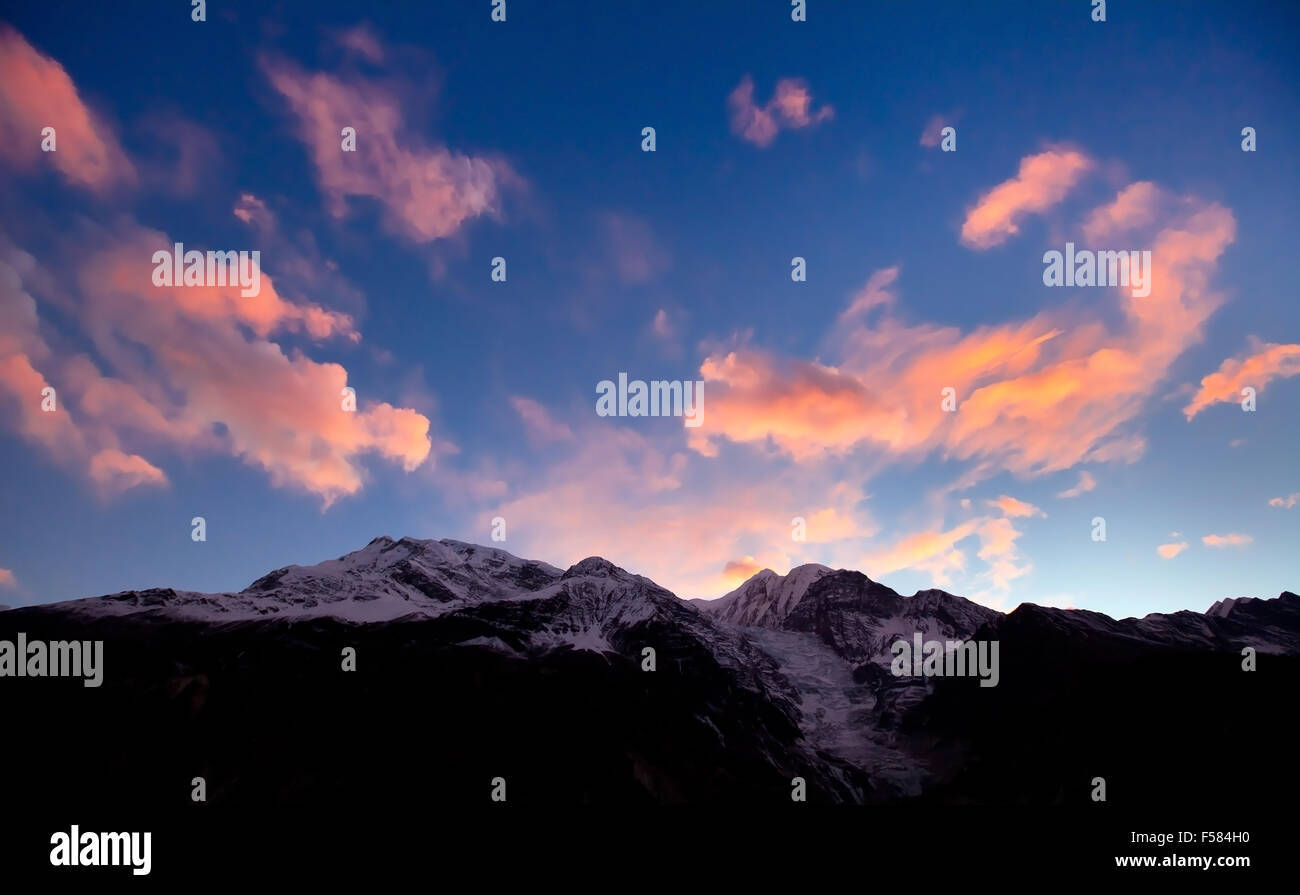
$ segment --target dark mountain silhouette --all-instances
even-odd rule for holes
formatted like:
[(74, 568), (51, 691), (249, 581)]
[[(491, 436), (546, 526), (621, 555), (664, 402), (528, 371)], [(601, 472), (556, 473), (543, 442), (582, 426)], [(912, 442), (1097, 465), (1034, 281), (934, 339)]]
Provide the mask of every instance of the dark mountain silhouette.
[[(0, 679), (6, 714), (39, 734), (42, 747), (13, 756), (0, 770), (7, 793), (69, 806), (130, 805), (181, 810), (190, 803), (192, 777), (205, 777), (209, 802), (249, 808), (487, 804), (493, 778), (506, 778), (508, 802), (550, 804), (789, 803), (793, 777), (804, 778), (809, 802), (1088, 802), (1094, 776), (1106, 777), (1109, 801), (1130, 804), (1245, 804), (1297, 794), (1285, 730), (1300, 671), (1300, 596), (1222, 601), (1205, 613), (1185, 612), (1116, 621), (1098, 613), (1024, 605), (1006, 615), (936, 589), (905, 597), (860, 573), (805, 565), (782, 577), (767, 569), (719, 601), (683, 601), (653, 582), (593, 556), (565, 570), (471, 543), (382, 538), (334, 561), (273, 571), (237, 594), (208, 595), (160, 588), (8, 611), (0, 616), (0, 639), (104, 640), (104, 682), (96, 689), (68, 679)], [(927, 641), (998, 640), (999, 686), (982, 688), (975, 678), (898, 678), (890, 672), (890, 644), (919, 634)], [(1242, 671), (1244, 647), (1257, 650), (1257, 671)], [(356, 671), (341, 668), (344, 648), (356, 650)]]

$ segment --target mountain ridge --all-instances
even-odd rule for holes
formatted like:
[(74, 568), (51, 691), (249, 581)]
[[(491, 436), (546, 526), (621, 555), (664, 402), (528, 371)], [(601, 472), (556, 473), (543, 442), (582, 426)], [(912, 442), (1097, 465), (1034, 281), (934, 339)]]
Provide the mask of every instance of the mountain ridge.
[[(805, 779), (811, 802), (870, 803), (906, 799), (1051, 802), (1088, 775), (1095, 754), (1107, 758), (1113, 779), (1161, 798), (1180, 798), (1178, 783), (1235, 742), (1214, 731), (1252, 723), (1286, 692), (1300, 657), (1300, 596), (1217, 601), (1210, 609), (1115, 620), (1101, 613), (1024, 604), (1005, 614), (933, 587), (906, 597), (860, 572), (806, 564), (783, 576), (764, 569), (720, 601), (692, 602), (597, 555), (562, 568), (465, 541), (384, 537), (333, 560), (276, 569), (234, 593), (210, 594), (154, 587), (0, 613), (0, 637), (104, 640), (109, 670), (102, 689), (16, 689), (15, 712), (80, 743), (72, 731), (85, 711), (133, 717), (136, 732), (104, 756), (103, 799), (121, 799), (116, 781), (148, 780), (154, 801), (171, 799), (172, 778), (189, 780), (192, 766), (208, 767), (216, 798), (269, 806), (284, 800), (374, 799), (374, 773), (394, 792), (412, 784), (383, 770), (393, 742), (418, 738), (432, 765), (470, 769), (447, 783), (440, 774), (416, 784), (425, 799), (475, 801), (473, 782), (514, 766), (511, 779), (527, 781), (522, 798), (554, 803), (788, 802), (791, 779)], [(1000, 683), (985, 690), (973, 678), (894, 675), (890, 646), (918, 636), (927, 641), (1001, 641)], [(1106, 751), (1120, 730), (1090, 726), (1098, 699), (1110, 700), (1130, 735), (1149, 738), (1180, 762), (1162, 777), (1141, 761)], [(264, 757), (242, 745), (250, 736), (306, 763), (290, 778), (268, 777)], [(148, 762), (150, 742), (183, 744), (162, 777)], [(1242, 674), (1240, 649), (1277, 656), (1260, 677)], [(1045, 738), (1069, 760), (1054, 761), (1023, 750)], [(81, 753), (56, 751), (40, 758), (53, 774)], [(339, 650), (355, 648), (360, 671), (339, 674)], [(1140, 682), (1150, 678), (1165, 689), (1157, 706)], [(1194, 709), (1205, 693), (1218, 707), (1212, 719)], [(436, 714), (439, 734), (429, 738), (422, 717)], [(332, 718), (356, 719), (341, 740)], [(71, 709), (82, 692), (93, 693), (95, 702)], [(1236, 763), (1237, 772), (1254, 783), (1250, 763)], [(1189, 737), (1206, 747), (1181, 757)]]

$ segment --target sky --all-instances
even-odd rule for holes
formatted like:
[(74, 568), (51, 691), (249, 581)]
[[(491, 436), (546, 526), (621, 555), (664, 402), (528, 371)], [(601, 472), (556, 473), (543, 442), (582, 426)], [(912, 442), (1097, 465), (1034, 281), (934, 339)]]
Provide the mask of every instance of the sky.
[[(719, 597), (765, 566), (781, 573), (806, 561), (860, 570), (904, 593), (937, 586), (1007, 612), (1023, 601), (1137, 617), (1300, 588), (1300, 306), (1296, 293), (1300, 207), (1300, 7), (1290, 3), (1112, 2), (1099, 22), (1089, 2), (807, 3), (804, 22), (783, 2), (507, 2), (505, 21), (492, 21), (492, 3), (208, 2), (201, 22), (186, 1), (112, 5), (19, 0), (0, 12), (0, 603), (17, 606), (158, 586), (211, 592), (238, 591), (273, 568), (335, 558), (382, 534), (479, 542), (562, 567), (599, 554), (686, 597)], [(599, 415), (599, 382), (637, 379), (704, 383), (699, 418)], [(155, 251), (259, 251), (258, 294), (227, 284), (156, 285)], [(1076, 250), (1149, 252), (1150, 287), (1045, 284), (1045, 254)]]

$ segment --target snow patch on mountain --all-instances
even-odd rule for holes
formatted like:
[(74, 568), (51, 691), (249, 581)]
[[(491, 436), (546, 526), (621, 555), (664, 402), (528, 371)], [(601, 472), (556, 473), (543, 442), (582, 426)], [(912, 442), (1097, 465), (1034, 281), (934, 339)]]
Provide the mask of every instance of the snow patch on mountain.
[[(872, 688), (855, 681), (852, 666), (813, 635), (753, 627), (743, 632), (779, 663), (782, 672), (800, 692), (801, 729), (814, 748), (832, 755), (856, 767), (867, 769), (874, 785), (893, 795), (916, 795), (921, 792), (928, 775), (921, 763), (895, 745), (895, 733), (875, 724), (878, 698)], [(923, 694), (925, 684), (918, 684)]]

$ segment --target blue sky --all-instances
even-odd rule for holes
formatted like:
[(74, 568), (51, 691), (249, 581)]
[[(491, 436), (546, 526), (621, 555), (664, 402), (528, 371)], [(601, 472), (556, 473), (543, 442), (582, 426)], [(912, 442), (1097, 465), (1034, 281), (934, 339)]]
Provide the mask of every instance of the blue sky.
[[(718, 596), (753, 570), (812, 561), (858, 568), (906, 593), (934, 584), (1006, 610), (1025, 600), (1136, 615), (1297, 588), (1296, 460), (1300, 310), (1294, 298), (1297, 203), (1297, 10), (1288, 4), (1110, 3), (1106, 23), (1090, 21), (1088, 3), (810, 4), (808, 22), (792, 23), (782, 3), (513, 3), (504, 24), (489, 21), (490, 3), (356, 5), (323, 3), (213, 4), (199, 24), (178, 3), (124, 11), (66, 3), (18, 4), (8, 10), (0, 125), (0, 261), (11, 269), (4, 349), (65, 395), (64, 419), (48, 420), (16, 372), (0, 392), (5, 513), (0, 518), (0, 602), (18, 605), (158, 585), (207, 591), (238, 590), (271, 568), (339, 556), (381, 533), (489, 542), (492, 517), (506, 519), (505, 549), (562, 566), (598, 553), (688, 596)], [(95, 258), (147, 266), (149, 233), (205, 249), (254, 249), (286, 302), (348, 316), (341, 332), (318, 338), (285, 312), (269, 332), (201, 309), (159, 313), (146, 278), (131, 298), (97, 285)], [(1041, 253), (1084, 238), (1085, 222), (1139, 183), (1132, 230), (1096, 248), (1183, 248), (1159, 234), (1217, 233), (1174, 264), (1182, 285), (1149, 346), (1119, 290), (1044, 288)], [(694, 438), (678, 419), (597, 418), (595, 384), (621, 371), (646, 379), (706, 380), (705, 422)], [(1009, 349), (1003, 368), (956, 380), (961, 405), (951, 421), (936, 416), (946, 364), (994, 345), (1007, 333), (1048, 337), (1042, 358)], [(341, 364), (366, 419), (428, 420), (428, 451), (399, 436), (326, 418), (325, 364)], [(208, 394), (226, 364), (248, 364), (268, 350), (286, 359), (259, 389)], [(1057, 409), (1038, 407), (1032, 391), (1086, 363), (1135, 370), (1083, 377)], [(150, 403), (166, 422), (136, 423), (83, 388), (90, 367), (98, 387)], [(731, 99), (750, 78), (754, 115), (775, 115), (770, 142), (747, 138)], [(1009, 181), (1032, 193), (1061, 176), (1064, 194), (1006, 211), (988, 197)], [(859, 319), (841, 316), (876, 273), (893, 270), (884, 302)], [(1248, 414), (1201, 381), (1223, 370), (1229, 387), (1258, 383), (1258, 410)], [(964, 240), (974, 210), (1004, 215), (1015, 232)], [(351, 114), (360, 120), (355, 158), (320, 135)], [(313, 464), (323, 456), (357, 474), (338, 494)], [(933, 122), (957, 128), (956, 153), (921, 144)], [(58, 162), (38, 149), (46, 118), (59, 132)], [(131, 458), (132, 475), (104, 475), (104, 452)], [(404, 179), (439, 164), (446, 191)], [(275, 431), (280, 402), (311, 408)], [(17, 294), (33, 302), (39, 322), (19, 325)], [(816, 520), (803, 543), (790, 537), (793, 516)], [(1242, 127), (1257, 128), (1258, 152), (1241, 152)], [(794, 255), (807, 258), (808, 282), (790, 281)], [(506, 283), (488, 277), (495, 256), (508, 259)], [(192, 542), (190, 518), (207, 519), (207, 541)], [(642, 127), (656, 128), (656, 152), (641, 152)], [(767, 104), (788, 88), (793, 115)], [(1106, 518), (1106, 542), (1090, 538), (1095, 516)], [(1086, 474), (1096, 487), (1061, 499)]]

